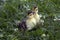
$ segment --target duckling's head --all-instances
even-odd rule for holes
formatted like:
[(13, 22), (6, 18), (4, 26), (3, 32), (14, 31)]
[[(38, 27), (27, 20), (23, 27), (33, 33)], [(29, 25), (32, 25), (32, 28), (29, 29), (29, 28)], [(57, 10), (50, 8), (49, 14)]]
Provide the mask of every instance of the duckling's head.
[(28, 12), (28, 18), (33, 18), (34, 16), (34, 12), (30, 10)]
[(32, 9), (33, 12), (38, 13), (38, 7), (36, 6), (35, 5)]

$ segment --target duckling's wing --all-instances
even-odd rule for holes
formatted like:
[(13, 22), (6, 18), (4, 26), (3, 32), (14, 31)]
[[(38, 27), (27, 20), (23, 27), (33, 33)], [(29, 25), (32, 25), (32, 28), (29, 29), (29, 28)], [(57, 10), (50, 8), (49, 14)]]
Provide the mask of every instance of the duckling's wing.
[(27, 26), (26, 25), (26, 20), (25, 19), (23, 20), (19, 23), (18, 28), (21, 29), (26, 30)]

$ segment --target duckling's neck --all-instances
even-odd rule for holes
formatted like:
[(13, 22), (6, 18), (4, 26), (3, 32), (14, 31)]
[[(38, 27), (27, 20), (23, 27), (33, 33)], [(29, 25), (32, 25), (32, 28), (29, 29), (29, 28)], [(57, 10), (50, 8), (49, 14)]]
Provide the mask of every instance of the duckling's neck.
[(34, 14), (35, 16), (39, 14), (37, 13)]
[(34, 17), (26, 17), (30, 20)]
[(29, 16), (29, 20), (33, 19), (33, 16), (31, 19)]

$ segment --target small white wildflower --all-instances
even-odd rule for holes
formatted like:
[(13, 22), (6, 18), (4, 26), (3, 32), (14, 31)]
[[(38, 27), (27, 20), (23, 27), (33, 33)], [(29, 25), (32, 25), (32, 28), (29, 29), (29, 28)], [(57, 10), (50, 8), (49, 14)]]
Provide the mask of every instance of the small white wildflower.
[(46, 34), (42, 34), (41, 37), (46, 37)]

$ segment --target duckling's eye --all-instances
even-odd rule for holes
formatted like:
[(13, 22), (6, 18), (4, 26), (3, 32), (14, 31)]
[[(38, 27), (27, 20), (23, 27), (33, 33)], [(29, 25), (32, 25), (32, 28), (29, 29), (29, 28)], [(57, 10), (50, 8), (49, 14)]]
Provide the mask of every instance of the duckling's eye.
[(32, 14), (32, 13), (28, 15), (30, 16), (34, 14)]
[(36, 12), (33, 12), (33, 16), (35, 13)]

